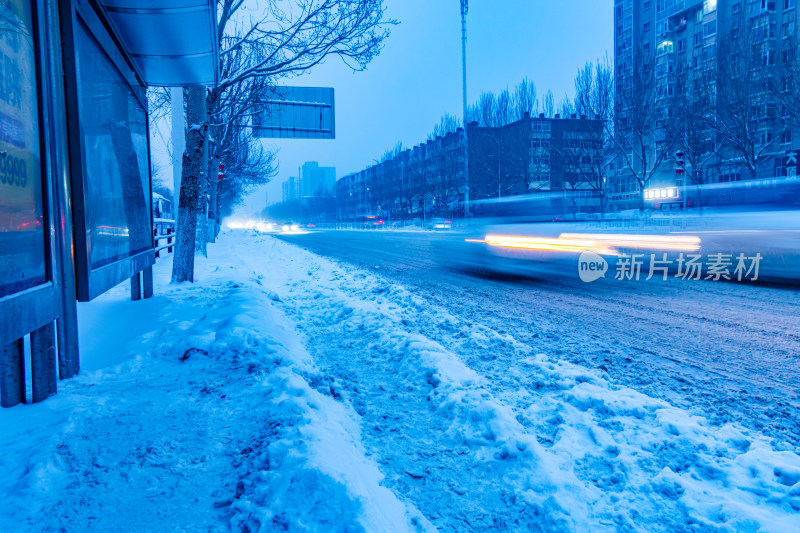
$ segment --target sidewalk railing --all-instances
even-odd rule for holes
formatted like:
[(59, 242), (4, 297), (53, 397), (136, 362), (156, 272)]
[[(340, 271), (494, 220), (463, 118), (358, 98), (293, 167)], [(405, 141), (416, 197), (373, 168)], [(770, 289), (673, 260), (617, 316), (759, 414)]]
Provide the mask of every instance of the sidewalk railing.
[(175, 220), (156, 218), (158, 219), (154, 219), (154, 226), (153, 233), (155, 252), (155, 257), (159, 258), (162, 251), (166, 249), (166, 253), (172, 253), (174, 248), (175, 228)]

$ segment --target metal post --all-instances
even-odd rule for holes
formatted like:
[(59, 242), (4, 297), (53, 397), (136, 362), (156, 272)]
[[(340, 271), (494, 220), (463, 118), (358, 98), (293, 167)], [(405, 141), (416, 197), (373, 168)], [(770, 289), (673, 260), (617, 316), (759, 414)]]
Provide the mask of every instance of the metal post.
[(55, 250), (54, 273), (61, 286), (61, 315), (56, 322), (56, 335), (59, 378), (65, 379), (78, 375), (80, 366), (76, 291), (76, 279), (74, 259), (72, 254), (74, 247), (71, 196), (71, 175), (69, 169), (66, 116), (57, 102), (65, 102), (64, 75), (61, 52), (61, 32), (58, 31), (60, 14), (57, 2), (44, 2), (47, 19), (46, 25), (55, 31), (48, 31), (49, 47), (48, 60), (51, 68), (45, 69), (47, 73), (46, 81), (51, 97), (47, 99), (52, 123), (49, 132), (52, 145), (53, 163), (52, 167), (55, 214), (56, 245)]
[(25, 402), (25, 395), (24, 350), (23, 339), (19, 339), (5, 346), (0, 350), (0, 407), (11, 407)]
[(140, 300), (142, 296), (141, 293), (141, 278), (139, 273), (135, 273), (130, 279), (131, 283), (131, 300), (136, 301)]
[(50, 323), (30, 333), (31, 349), (32, 402), (34, 403), (40, 402), (57, 393), (55, 323)]
[(153, 295), (153, 271), (152, 266), (144, 269), (141, 274), (142, 275), (142, 279), (143, 299), (150, 299)]
[(467, 112), (467, 88), (466, 65), (466, 41), (467, 37), (466, 22), (466, 17), (468, 9), (468, 0), (460, 0), (461, 8), (462, 44), (462, 88), (463, 124), (464, 146), (465, 154), (464, 161), (465, 183), (465, 218), (469, 217), (469, 148), (468, 135)]

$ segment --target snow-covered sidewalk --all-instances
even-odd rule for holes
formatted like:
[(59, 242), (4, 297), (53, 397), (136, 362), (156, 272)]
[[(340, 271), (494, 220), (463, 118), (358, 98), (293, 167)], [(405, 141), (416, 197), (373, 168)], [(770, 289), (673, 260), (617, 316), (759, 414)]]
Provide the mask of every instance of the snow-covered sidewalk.
[(800, 455), (773, 449), (767, 439), (733, 426), (714, 427), (701, 417), (609, 382), (601, 373), (555, 360), (501, 332), (466, 323), (375, 274), (327, 260), (269, 236), (238, 232), (225, 234), (199, 265), (196, 285), (168, 285), (169, 262), (158, 263), (156, 298), (131, 303), (122, 287), (81, 308), (83, 371), (81, 377), (62, 383), (59, 395), (41, 404), (0, 410), (0, 530), (53, 530), (154, 531), (158, 530), (353, 531), (800, 531)]
[(242, 268), (235, 252), (244, 252), (253, 240), (245, 237), (238, 248), (224, 243), (212, 248), (212, 259), (200, 261), (197, 270), (198, 284), (169, 285), (170, 261), (159, 262), (156, 269), (157, 296), (150, 300), (131, 303), (126, 287), (119, 287), (90, 304), (79, 305), (83, 368), (80, 377), (60, 383), (59, 394), (43, 403), (0, 410), (0, 531), (332, 531), (422, 531), (432, 529), (422, 515), (379, 484), (383, 477), (360, 443), (359, 416), (337, 395), (330, 378), (319, 372), (278, 305), (275, 293), (264, 287), (260, 278), (272, 268), (266, 262), (258, 272)]

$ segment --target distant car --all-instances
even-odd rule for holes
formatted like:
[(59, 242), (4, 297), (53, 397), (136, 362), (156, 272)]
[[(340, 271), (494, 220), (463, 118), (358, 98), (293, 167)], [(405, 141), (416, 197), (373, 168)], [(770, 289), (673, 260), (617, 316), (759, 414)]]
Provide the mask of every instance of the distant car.
[(452, 228), (452, 221), (448, 219), (440, 218), (433, 218), (428, 221), (427, 226), (434, 230), (443, 230)]

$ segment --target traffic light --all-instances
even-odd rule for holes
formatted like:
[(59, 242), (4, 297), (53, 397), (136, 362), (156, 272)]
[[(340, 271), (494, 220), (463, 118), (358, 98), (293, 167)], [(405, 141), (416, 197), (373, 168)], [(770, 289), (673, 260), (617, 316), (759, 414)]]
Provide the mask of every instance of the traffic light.
[(685, 170), (684, 166), (685, 168), (684, 151), (677, 151), (675, 154), (675, 158), (676, 166), (675, 170), (676, 174), (681, 175)]
[(223, 174), (224, 168), (225, 167), (224, 163), (220, 163), (219, 166), (218, 178), (218, 182), (221, 182), (223, 178)]

